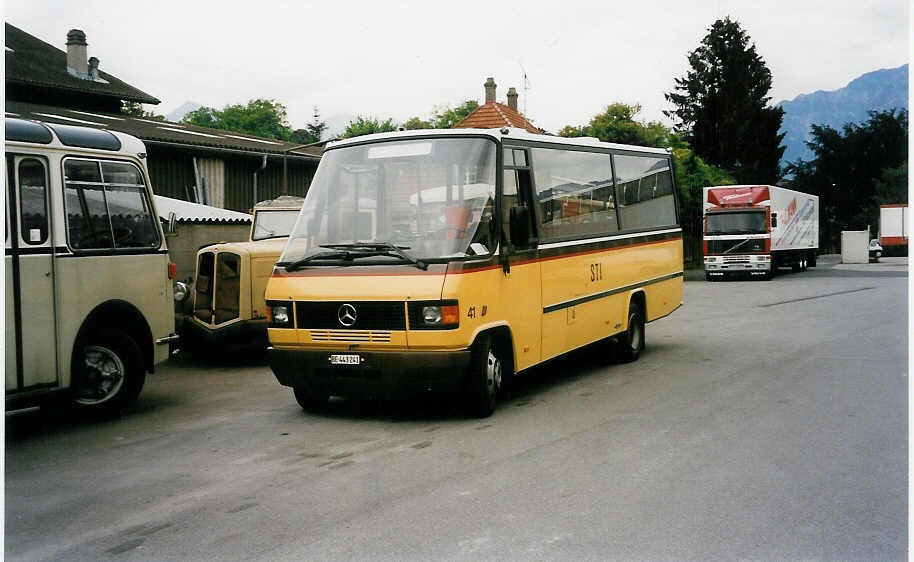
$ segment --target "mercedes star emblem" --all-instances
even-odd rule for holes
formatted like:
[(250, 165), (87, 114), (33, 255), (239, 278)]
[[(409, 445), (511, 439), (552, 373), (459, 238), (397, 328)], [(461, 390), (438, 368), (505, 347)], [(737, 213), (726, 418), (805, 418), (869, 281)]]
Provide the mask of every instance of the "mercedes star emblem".
[(350, 327), (354, 325), (356, 321), (357, 315), (355, 307), (352, 305), (347, 303), (340, 306), (338, 310), (338, 319), (341, 325), (346, 327)]

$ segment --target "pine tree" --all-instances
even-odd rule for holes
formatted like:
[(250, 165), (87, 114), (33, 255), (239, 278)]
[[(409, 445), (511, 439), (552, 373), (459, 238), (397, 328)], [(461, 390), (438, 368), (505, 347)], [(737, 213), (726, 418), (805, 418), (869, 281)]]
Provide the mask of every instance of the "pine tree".
[(684, 77), (675, 79), (675, 91), (664, 96), (678, 108), (665, 114), (678, 121), (675, 128), (704, 160), (711, 164), (729, 170), (740, 183), (775, 183), (779, 177), (779, 161), (785, 149), (780, 143), (784, 135), (778, 133), (783, 116), (783, 109), (769, 106), (772, 76), (764, 61), (758, 54), (748, 35), (739, 24), (728, 18), (714, 22), (698, 48), (688, 54), (690, 69)]

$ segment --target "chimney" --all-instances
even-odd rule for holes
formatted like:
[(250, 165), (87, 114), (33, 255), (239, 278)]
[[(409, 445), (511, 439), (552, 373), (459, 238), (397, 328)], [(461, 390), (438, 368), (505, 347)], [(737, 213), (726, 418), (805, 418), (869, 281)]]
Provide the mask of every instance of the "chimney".
[(485, 103), (495, 102), (496, 96), (496, 85), (493, 77), (488, 77), (484, 84), (485, 92)]
[(518, 95), (515, 88), (511, 87), (508, 92), (507, 97), (508, 103), (508, 107), (517, 111), (518, 107), (517, 102)]
[(71, 29), (67, 35), (67, 69), (69, 73), (82, 77), (88, 76), (87, 52), (87, 46), (85, 33), (81, 30), (75, 29)]
[(89, 68), (88, 69), (89, 78), (92, 80), (99, 80), (99, 59), (93, 56), (89, 58), (88, 63)]

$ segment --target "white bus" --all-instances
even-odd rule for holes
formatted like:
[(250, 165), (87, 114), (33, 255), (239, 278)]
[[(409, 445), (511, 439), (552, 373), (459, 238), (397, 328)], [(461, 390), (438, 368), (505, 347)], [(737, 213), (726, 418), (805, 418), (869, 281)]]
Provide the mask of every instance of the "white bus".
[(168, 343), (175, 340), (172, 277), (163, 231), (154, 209), (143, 143), (130, 135), (95, 129), (6, 118), (5, 267), (5, 382), (7, 410), (33, 405), (52, 395), (66, 393), (81, 410), (112, 413), (139, 395), (148, 372), (168, 357)]

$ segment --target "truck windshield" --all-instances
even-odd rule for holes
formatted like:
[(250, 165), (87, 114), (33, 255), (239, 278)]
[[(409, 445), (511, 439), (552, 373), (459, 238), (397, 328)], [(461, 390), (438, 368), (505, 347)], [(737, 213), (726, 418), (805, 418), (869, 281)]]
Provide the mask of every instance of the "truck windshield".
[(766, 212), (762, 210), (754, 211), (735, 211), (708, 213), (706, 219), (706, 234), (710, 235), (731, 234), (762, 234), (767, 232)]
[(323, 157), (307, 195), (303, 208), (279, 262), (280, 266), (305, 260), (311, 265), (321, 265), (323, 251), (329, 261), (340, 253), (327, 252), (328, 248), (348, 250), (347, 256), (374, 258), (351, 262), (358, 265), (405, 260), (389, 249), (391, 245), (415, 259), (424, 260), (487, 254), (495, 250), (489, 226), (493, 219), (496, 169), (496, 142), (479, 138), (425, 138), (380, 142), (329, 150)]
[(289, 236), (298, 216), (300, 210), (260, 210), (255, 213), (251, 237), (253, 241)]

